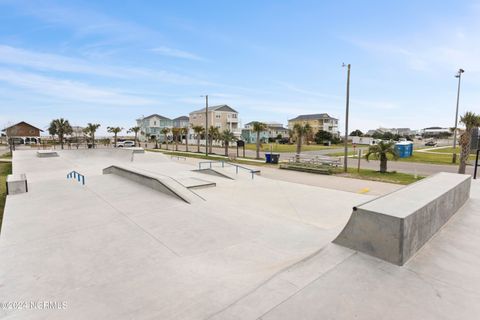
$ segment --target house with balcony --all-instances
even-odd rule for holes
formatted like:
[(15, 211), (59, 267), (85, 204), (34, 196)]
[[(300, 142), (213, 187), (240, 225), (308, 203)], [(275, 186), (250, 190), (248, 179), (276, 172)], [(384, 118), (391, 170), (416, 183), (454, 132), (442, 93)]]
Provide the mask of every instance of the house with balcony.
[[(142, 117), (136, 120), (138, 128), (140, 126), (139, 139), (141, 141), (152, 140), (156, 140), (163, 141), (165, 136), (161, 132), (163, 128), (167, 128), (171, 129), (174, 125), (174, 121), (166, 117), (157, 114), (153, 114), (146, 117)], [(171, 133), (168, 135), (171, 136)]]
[[(287, 138), (289, 137), (289, 129), (284, 127), (281, 123), (275, 122), (262, 122), (266, 124), (266, 129), (261, 132), (259, 136), (261, 143), (265, 143), (276, 139)], [(257, 133), (253, 129), (253, 122), (248, 122), (250, 123), (245, 124), (245, 127), (242, 131), (242, 139), (248, 143), (256, 143), (257, 139)]]
[(293, 127), (298, 123), (304, 125), (308, 123), (311, 127), (314, 135), (320, 130), (326, 131), (336, 136), (339, 136), (338, 123), (338, 119), (332, 117), (326, 113), (321, 113), (319, 114), (312, 114), (300, 115), (294, 118), (288, 120), (288, 128), (293, 131)]
[(221, 132), (227, 129), (233, 132), (240, 137), (238, 113), (235, 109), (227, 105), (216, 105), (208, 108), (208, 113), (204, 108), (194, 111), (189, 114), (189, 123), (191, 127), (196, 126), (200, 126), (205, 127), (206, 121), (207, 116), (208, 118), (208, 127), (213, 126), (219, 129), (220, 133)]

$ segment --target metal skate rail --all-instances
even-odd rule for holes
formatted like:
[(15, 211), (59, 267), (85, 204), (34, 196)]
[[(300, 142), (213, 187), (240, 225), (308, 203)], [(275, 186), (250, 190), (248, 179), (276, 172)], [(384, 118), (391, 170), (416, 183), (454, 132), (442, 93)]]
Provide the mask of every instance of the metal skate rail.
[(226, 165), (229, 166), (234, 166), (236, 169), (236, 174), (238, 174), (240, 169), (248, 171), (251, 175), (252, 179), (254, 179), (255, 174), (261, 173), (260, 172), (260, 170), (256, 170), (252, 169), (242, 166), (232, 163), (221, 160), (219, 161), (205, 161), (199, 162), (199, 170), (205, 169), (202, 164), (207, 164), (209, 169), (212, 169), (212, 164), (219, 163), (221, 163), (223, 169)]

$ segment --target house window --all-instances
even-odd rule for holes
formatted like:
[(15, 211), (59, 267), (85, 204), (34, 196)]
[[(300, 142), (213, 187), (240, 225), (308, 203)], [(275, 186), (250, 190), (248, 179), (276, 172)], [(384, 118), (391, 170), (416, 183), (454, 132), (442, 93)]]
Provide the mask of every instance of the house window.
[(154, 121), (154, 125), (156, 125), (156, 121)]
[(231, 117), (233, 118), (237, 118), (237, 114), (232, 114)]
[(220, 114), (216, 114), (216, 118), (219, 119), (221, 118), (221, 115)]

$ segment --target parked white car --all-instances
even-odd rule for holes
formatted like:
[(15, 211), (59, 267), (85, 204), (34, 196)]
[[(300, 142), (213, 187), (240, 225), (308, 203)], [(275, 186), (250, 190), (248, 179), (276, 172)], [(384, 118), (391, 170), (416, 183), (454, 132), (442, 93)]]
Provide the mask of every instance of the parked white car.
[(123, 147), (121, 148), (126, 147), (133, 147), (135, 146), (135, 142), (134, 141), (130, 141), (126, 140), (128, 141), (118, 142), (117, 145), (118, 148)]

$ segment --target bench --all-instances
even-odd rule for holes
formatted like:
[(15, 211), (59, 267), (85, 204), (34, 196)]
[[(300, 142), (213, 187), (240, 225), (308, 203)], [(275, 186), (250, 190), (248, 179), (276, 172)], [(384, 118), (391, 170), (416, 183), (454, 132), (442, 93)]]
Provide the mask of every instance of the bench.
[(403, 265), (446, 223), (469, 198), (471, 181), (471, 176), (442, 172), (429, 177), (396, 191), (353, 208), (353, 212), (346, 226), (333, 242), (351, 249), (356, 250), (398, 265)]
[(288, 160), (288, 162), (293, 163), (291, 162), (300, 163), (307, 163), (321, 165), (327, 165), (337, 167), (341, 165), (341, 163), (340, 158), (327, 156), (318, 155), (314, 156), (309, 156), (298, 154)]

